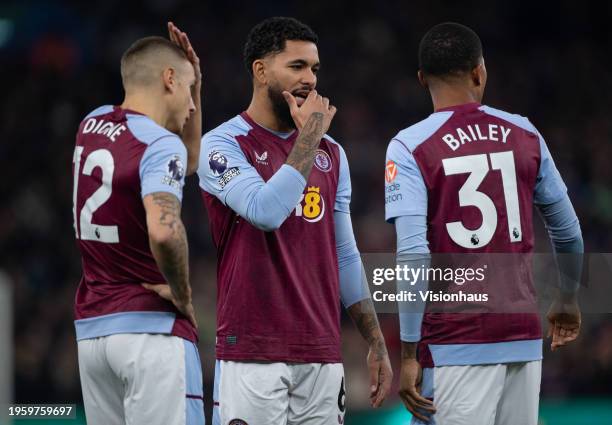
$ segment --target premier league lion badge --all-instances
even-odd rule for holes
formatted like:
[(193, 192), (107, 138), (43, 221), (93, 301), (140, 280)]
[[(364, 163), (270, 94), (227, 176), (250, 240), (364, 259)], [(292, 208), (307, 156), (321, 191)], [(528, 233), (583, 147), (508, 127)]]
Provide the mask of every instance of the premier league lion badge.
[(167, 170), (169, 175), (173, 180), (180, 181), (183, 177), (185, 173), (184, 166), (179, 156), (175, 155), (167, 164)]
[(216, 151), (214, 151), (209, 154), (209, 165), (212, 172), (214, 176), (220, 176), (226, 171), (228, 163), (227, 158), (222, 154)]

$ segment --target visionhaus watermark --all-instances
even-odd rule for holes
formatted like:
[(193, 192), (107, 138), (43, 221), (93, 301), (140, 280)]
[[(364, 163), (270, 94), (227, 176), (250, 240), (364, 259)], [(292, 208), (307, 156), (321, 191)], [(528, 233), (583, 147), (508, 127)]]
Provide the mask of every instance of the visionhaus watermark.
[[(480, 267), (433, 267), (422, 264), (416, 267), (405, 264), (393, 267), (382, 267), (373, 269), (371, 283), (378, 288), (386, 283), (397, 283), (397, 291), (389, 292), (382, 289), (375, 289), (372, 294), (374, 302), (446, 302), (462, 303), (469, 302), (486, 302), (490, 299), (488, 293), (481, 292), (475, 293), (467, 293), (461, 290), (455, 292), (446, 290), (435, 290), (429, 283), (434, 282), (448, 285), (452, 284), (460, 286), (474, 282), (485, 282), (488, 265), (484, 264)], [(411, 289), (401, 289), (407, 285)]]
[(437, 313), (519, 313), (547, 313), (552, 301), (558, 299), (561, 292), (568, 293), (575, 292), (583, 313), (612, 313), (612, 253), (564, 254), (544, 253), (492, 253), (416, 254), (407, 260), (394, 253), (363, 253), (362, 258), (374, 307), (378, 313), (428, 312)]

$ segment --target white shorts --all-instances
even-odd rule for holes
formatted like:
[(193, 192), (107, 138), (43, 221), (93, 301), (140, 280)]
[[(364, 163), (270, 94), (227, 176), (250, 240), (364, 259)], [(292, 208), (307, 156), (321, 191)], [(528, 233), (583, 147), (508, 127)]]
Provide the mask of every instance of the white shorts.
[(338, 425), (344, 423), (345, 405), (344, 371), (341, 363), (322, 364), (318, 363), (294, 364), (221, 361), (216, 362), (214, 394), (213, 425), (294, 425), (298, 424), (319, 425)]
[(197, 348), (194, 343), (175, 336), (158, 334), (117, 334), (108, 336), (82, 340), (78, 341), (78, 358), (87, 425), (204, 425), (202, 370)]
[[(488, 365), (460, 366), (445, 366), (423, 369), (422, 396), (432, 399), (437, 411), (428, 425), (537, 425), (541, 374), (541, 360), (528, 362)], [(411, 425), (422, 425), (422, 421), (413, 418)]]

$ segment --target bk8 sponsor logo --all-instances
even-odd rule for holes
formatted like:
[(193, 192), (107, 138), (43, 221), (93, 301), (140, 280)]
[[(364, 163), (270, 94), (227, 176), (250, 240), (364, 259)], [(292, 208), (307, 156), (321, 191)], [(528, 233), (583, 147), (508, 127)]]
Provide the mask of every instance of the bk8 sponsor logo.
[(314, 223), (320, 221), (323, 217), (325, 213), (325, 205), (324, 200), (320, 193), (320, 187), (310, 186), (307, 190), (301, 197), (296, 207), (295, 212), (296, 217), (301, 217), (308, 222)]

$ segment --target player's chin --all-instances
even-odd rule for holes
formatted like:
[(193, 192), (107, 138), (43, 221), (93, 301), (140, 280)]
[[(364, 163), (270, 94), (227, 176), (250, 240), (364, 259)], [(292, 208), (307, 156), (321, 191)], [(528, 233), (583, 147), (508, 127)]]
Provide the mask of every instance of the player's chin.
[(184, 125), (179, 125), (181, 124), (175, 126), (175, 128), (170, 130), (170, 131), (174, 133), (180, 137), (183, 135), (184, 127)]

